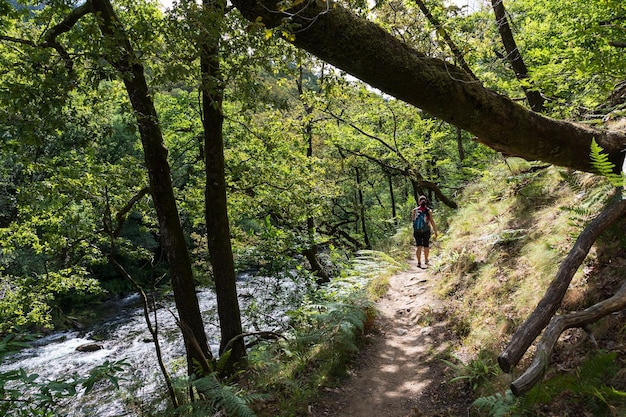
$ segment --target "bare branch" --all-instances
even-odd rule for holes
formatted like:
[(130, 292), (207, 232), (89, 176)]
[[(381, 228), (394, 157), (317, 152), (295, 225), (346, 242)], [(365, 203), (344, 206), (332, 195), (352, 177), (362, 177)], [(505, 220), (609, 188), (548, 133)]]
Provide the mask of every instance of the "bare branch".
[(559, 337), (564, 330), (575, 327), (583, 327), (600, 319), (608, 315), (626, 308), (626, 281), (619, 290), (612, 297), (594, 305), (584, 310), (553, 317), (545, 332), (537, 346), (533, 361), (526, 371), (511, 384), (511, 389), (514, 395), (518, 396), (527, 392), (536, 384), (541, 380), (547, 368), (552, 351)]
[(615, 197), (594, 220), (590, 222), (580, 235), (566, 258), (561, 264), (555, 278), (547, 290), (543, 298), (529, 317), (517, 330), (512, 337), (508, 345), (498, 358), (499, 365), (505, 372), (509, 372), (517, 364), (529, 347), (549, 322), (559, 307), (573, 276), (587, 255), (591, 247), (602, 233), (617, 220), (626, 215), (626, 201)]
[(120, 234), (128, 213), (138, 201), (150, 192), (150, 187), (144, 187), (126, 203), (126, 205), (120, 209), (116, 215), (117, 226), (113, 234), (113, 238), (117, 238)]

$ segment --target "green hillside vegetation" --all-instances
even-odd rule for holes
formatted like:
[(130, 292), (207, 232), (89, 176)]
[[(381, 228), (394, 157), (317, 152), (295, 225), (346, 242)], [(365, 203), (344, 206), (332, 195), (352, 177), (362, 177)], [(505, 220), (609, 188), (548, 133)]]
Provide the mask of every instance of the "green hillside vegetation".
[[(537, 407), (541, 403), (551, 404), (547, 409), (560, 410), (558, 415), (624, 415), (624, 372), (616, 372), (623, 366), (624, 334), (624, 313), (612, 314), (589, 327), (593, 340), (580, 328), (565, 331), (555, 349), (544, 383), (518, 401), (508, 392), (508, 385), (529, 365), (533, 351), (532, 347), (510, 376), (499, 371), (496, 359), (514, 332), (533, 310), (554, 278), (560, 263), (572, 247), (579, 233), (614, 192), (613, 187), (602, 177), (568, 171), (550, 166), (532, 164), (518, 159), (509, 159), (496, 165), (464, 190), (461, 208), (447, 219), (447, 231), (439, 244), (439, 256), (433, 267), (438, 273), (437, 293), (445, 301), (462, 343), (451, 355), (450, 364), (457, 373), (456, 380), (469, 382), (480, 398), (477, 403), (487, 415), (555, 415)], [(611, 296), (618, 289), (626, 271), (626, 220), (622, 220), (602, 236), (574, 276), (560, 308), (559, 314), (583, 309)]]

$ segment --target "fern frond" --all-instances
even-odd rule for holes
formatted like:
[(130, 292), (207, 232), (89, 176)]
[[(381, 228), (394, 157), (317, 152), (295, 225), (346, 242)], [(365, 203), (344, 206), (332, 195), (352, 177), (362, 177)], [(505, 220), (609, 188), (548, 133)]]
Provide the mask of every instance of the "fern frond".
[(591, 143), (591, 150), (590, 154), (591, 164), (596, 173), (607, 178), (612, 185), (618, 187), (623, 186), (625, 181), (624, 174), (619, 174), (615, 173), (616, 166), (608, 158), (608, 154), (604, 153), (604, 149), (596, 142), (594, 137)]
[(218, 379), (215, 373), (193, 381), (193, 385), (202, 395), (205, 403), (211, 406), (214, 411), (224, 410), (228, 416), (237, 417), (255, 417), (255, 413), (246, 405), (249, 403), (263, 397), (261, 395), (249, 394), (245, 394), (241, 392), (236, 392), (233, 386), (222, 384)]
[(515, 407), (517, 400), (510, 390), (507, 390), (504, 395), (500, 393), (491, 396), (478, 398), (472, 404), (472, 406), (487, 412), (489, 416), (496, 417), (502, 417), (510, 415), (510, 413)]

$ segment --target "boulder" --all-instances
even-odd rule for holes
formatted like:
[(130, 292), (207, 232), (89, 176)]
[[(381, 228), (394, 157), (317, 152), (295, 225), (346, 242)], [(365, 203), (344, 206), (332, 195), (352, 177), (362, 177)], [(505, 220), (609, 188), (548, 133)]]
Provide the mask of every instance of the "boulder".
[(96, 343), (88, 343), (77, 346), (75, 350), (79, 352), (92, 352), (97, 351), (103, 349), (103, 345)]

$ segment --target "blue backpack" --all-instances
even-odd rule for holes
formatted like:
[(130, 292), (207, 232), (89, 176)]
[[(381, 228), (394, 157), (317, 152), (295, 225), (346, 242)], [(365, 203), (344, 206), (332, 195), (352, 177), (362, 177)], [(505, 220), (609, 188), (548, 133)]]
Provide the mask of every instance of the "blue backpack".
[(428, 224), (427, 218), (428, 212), (427, 210), (423, 211), (418, 210), (417, 215), (414, 221), (413, 226), (414, 231), (418, 231), (423, 232), (429, 230), (430, 228)]

